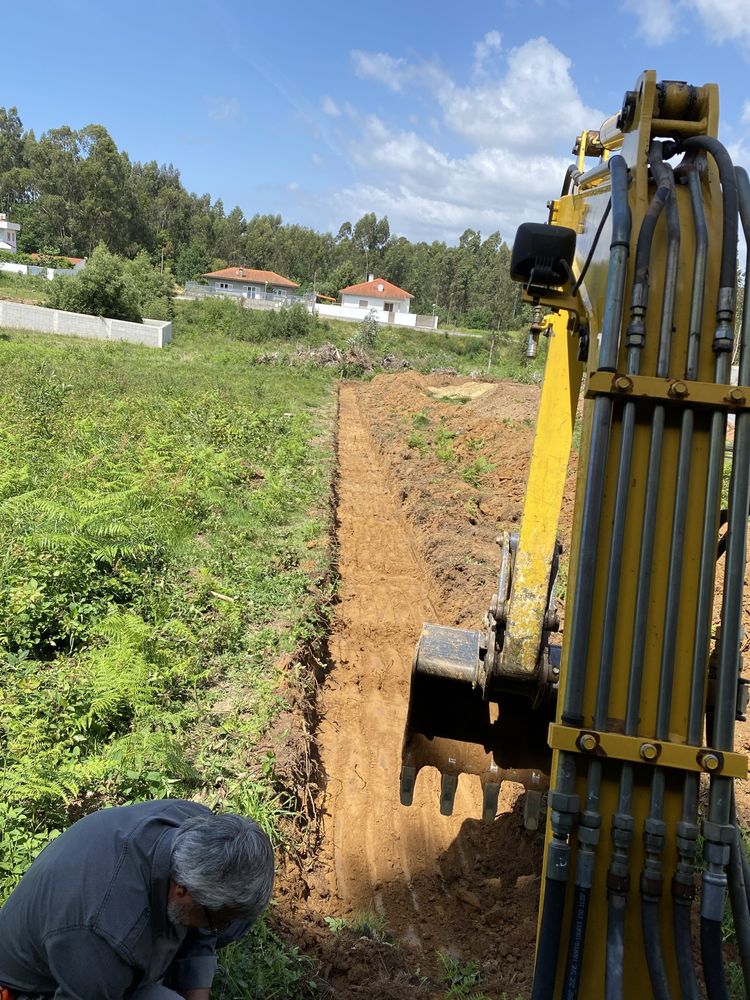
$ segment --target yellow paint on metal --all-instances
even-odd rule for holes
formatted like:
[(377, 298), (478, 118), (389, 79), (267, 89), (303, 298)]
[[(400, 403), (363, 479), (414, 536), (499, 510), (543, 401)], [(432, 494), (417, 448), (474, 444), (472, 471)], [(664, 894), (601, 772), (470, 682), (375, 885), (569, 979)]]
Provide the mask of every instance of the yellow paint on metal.
[(537, 667), (548, 594), (548, 585), (556, 541), (557, 529), (569, 459), (583, 367), (576, 357), (577, 339), (568, 335), (568, 315), (563, 312), (554, 315), (549, 325), (549, 348), (537, 419), (537, 427), (528, 480), (518, 548), (515, 563), (509, 617), (502, 656), (502, 673), (518, 676), (532, 675)]
[(618, 733), (581, 730), (568, 726), (551, 724), (549, 732), (549, 744), (553, 749), (579, 753), (584, 751), (591, 755), (613, 760), (657, 764), (662, 767), (697, 772), (719, 772), (729, 777), (746, 780), (748, 772), (748, 763), (746, 755), (734, 753), (724, 753), (714, 750), (681, 743), (651, 740), (644, 742), (643, 737), (630, 737)]
[(614, 375), (610, 372), (600, 371), (591, 374), (587, 381), (586, 397), (591, 398), (603, 394), (640, 399), (656, 399), (669, 404), (680, 403), (684, 405), (710, 407), (714, 410), (723, 409), (734, 412), (750, 409), (750, 386), (725, 386), (702, 382), (642, 375)]
[[(631, 808), (636, 828), (630, 855), (631, 890), (625, 909), (624, 996), (652, 995), (643, 949), (638, 883), (644, 860), (643, 825), (649, 811), (652, 765), (644, 762), (639, 749), (654, 738), (663, 637), (680, 422), (685, 403), (675, 406), (665, 387), (666, 423), (662, 454), (649, 604), (640, 717), (634, 745), (637, 761)], [(658, 764), (678, 745), (675, 767), (664, 767), (666, 787), (663, 817), (667, 832), (663, 861), (667, 885), (676, 864), (676, 830), (681, 814), (684, 772), (689, 769), (681, 753), (698, 753), (696, 748), (685, 749), (700, 559), (696, 540), (701, 538), (708, 464), (708, 444), (712, 411), (734, 408), (728, 399), (719, 402), (713, 389), (700, 406), (701, 389), (690, 383), (688, 404), (695, 402), (688, 510), (681, 580), (669, 744), (663, 744)], [(629, 198), (632, 220), (630, 267), (623, 301), (630, 303), (636, 240), (655, 185), (646, 168), (651, 138), (663, 135), (663, 119), (668, 119), (672, 136), (695, 134), (697, 120), (705, 134), (717, 136), (719, 96), (713, 84), (687, 91), (682, 85), (658, 89), (656, 75), (649, 70), (637, 81), (635, 118), (622, 140), (621, 153), (631, 171)], [(650, 436), (647, 400), (638, 402), (620, 585), (607, 739), (622, 732), (625, 715)], [(603, 934), (608, 914), (606, 880), (611, 855), (610, 820), (617, 810), (621, 758), (603, 757), (600, 803), (602, 834), (597, 850), (579, 997), (603, 997), (605, 950)], [(582, 726), (570, 730), (574, 742), (593, 723), (600, 654), (623, 404), (615, 399), (609, 452), (604, 473), (602, 509), (586, 665)], [(697, 378), (706, 385), (713, 380), (715, 361), (712, 344), (722, 233), (721, 191), (716, 166), (710, 158), (701, 177), (708, 227), (707, 283)], [(684, 380), (695, 242), (689, 191), (679, 184), (676, 193), (681, 225), (680, 262), (669, 373), (671, 382)], [(576, 256), (585, 258), (610, 195), (608, 178), (589, 171), (597, 186), (577, 187), (553, 204), (554, 223), (569, 226), (579, 232)], [(588, 375), (593, 388), (599, 379), (612, 381), (612, 374), (597, 375), (598, 335), (602, 329), (611, 227), (607, 223), (580, 291), (590, 328)], [(655, 379), (667, 231), (663, 218), (656, 228), (650, 272), (652, 277), (641, 371), (644, 377)], [(571, 599), (575, 593), (593, 401), (585, 401), (565, 620), (572, 618)], [(671, 900), (667, 891), (659, 907), (664, 958), (673, 996), (681, 995), (673, 940)], [(560, 998), (571, 917), (577, 842), (573, 834), (566, 909), (555, 998)], [(579, 796), (585, 801), (587, 757), (576, 748)], [(564, 643), (558, 702), (558, 725), (568, 670), (568, 643)], [(615, 377), (626, 372), (626, 346), (622, 343)], [(552, 775), (556, 774), (559, 750), (553, 750)], [(709, 648), (702, 652), (707, 669)], [(734, 758), (725, 766), (740, 768)], [(553, 835), (548, 821), (547, 845)]]

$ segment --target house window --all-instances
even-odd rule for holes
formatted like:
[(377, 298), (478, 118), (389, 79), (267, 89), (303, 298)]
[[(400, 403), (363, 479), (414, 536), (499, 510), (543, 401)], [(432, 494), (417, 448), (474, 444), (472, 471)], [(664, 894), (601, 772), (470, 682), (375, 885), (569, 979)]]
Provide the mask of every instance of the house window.
[(228, 282), (219, 282), (219, 286), (218, 286), (220, 289), (229, 290), (230, 286)]
[(390, 302), (386, 302), (385, 304), (384, 302), (384, 310), (387, 312), (393, 312), (394, 310), (394, 303)]
[(367, 308), (368, 306), (368, 300), (364, 299), (365, 300), (360, 299), (362, 300), (359, 300), (359, 307), (362, 308)]

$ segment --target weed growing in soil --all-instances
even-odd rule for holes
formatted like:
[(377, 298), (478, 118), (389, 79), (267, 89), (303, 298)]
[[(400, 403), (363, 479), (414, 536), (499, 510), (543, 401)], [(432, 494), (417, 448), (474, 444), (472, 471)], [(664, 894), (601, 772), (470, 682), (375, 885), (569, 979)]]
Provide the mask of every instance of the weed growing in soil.
[(481, 985), (481, 973), (478, 963), (472, 961), (462, 962), (445, 952), (438, 952), (438, 960), (446, 987), (445, 1000), (486, 1000), (490, 999), (477, 990)]
[(494, 465), (482, 456), (478, 456), (475, 460), (464, 468), (461, 474), (462, 478), (473, 487), (478, 488), (483, 478), (489, 473), (494, 470)]
[(314, 962), (296, 948), (287, 945), (270, 929), (265, 921), (261, 921), (251, 932), (248, 941), (232, 945), (223, 950), (219, 969), (214, 982), (212, 994), (218, 1000), (236, 1000), (240, 998), (262, 998), (266, 1000), (287, 1000), (292, 997), (302, 1000), (318, 995)]

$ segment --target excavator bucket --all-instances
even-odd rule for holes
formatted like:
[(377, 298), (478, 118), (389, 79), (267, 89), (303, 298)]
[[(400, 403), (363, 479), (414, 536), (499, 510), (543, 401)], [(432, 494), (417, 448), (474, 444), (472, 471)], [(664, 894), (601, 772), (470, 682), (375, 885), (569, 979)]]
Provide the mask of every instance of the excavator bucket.
[(528, 791), (525, 820), (527, 828), (537, 828), (543, 795), (549, 784), (550, 754), (546, 742), (547, 728), (554, 715), (553, 707), (532, 708), (532, 702), (522, 694), (504, 693), (495, 701), (484, 700), (481, 688), (475, 681), (483, 638), (480, 632), (427, 624), (423, 628), (414, 656), (408, 713), (403, 744), (400, 789), (401, 804), (412, 804), (417, 775), (423, 767), (435, 767), (441, 774), (440, 813), (451, 815), (459, 777), (462, 773), (479, 776), (483, 791), (483, 820), (492, 824), (496, 814), (501, 784), (505, 780), (522, 784)]

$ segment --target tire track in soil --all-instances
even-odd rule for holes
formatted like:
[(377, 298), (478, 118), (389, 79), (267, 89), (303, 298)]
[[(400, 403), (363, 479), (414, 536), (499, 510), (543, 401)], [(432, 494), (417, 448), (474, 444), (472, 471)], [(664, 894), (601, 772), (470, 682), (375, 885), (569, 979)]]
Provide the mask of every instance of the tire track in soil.
[[(532, 955), (541, 840), (532, 843), (523, 830), (516, 785), (503, 787), (499, 817), (491, 828), (482, 824), (480, 784), (464, 777), (459, 783), (453, 818), (439, 816), (439, 776), (433, 770), (421, 772), (411, 808), (403, 808), (399, 801), (400, 750), (407, 707), (413, 650), (423, 622), (446, 619), (437, 590), (422, 560), (398, 501), (388, 487), (388, 474), (368, 429), (361, 387), (341, 384), (339, 396), (338, 558), (340, 576), (339, 601), (329, 641), (330, 667), (319, 701), (320, 719), (315, 741), (327, 782), (322, 812), (323, 832), (318, 871), (327, 869), (325, 911), (336, 916), (376, 912), (416, 968), (439, 979), (435, 952), (446, 951), (463, 960), (482, 961), (485, 992), (527, 987)], [(381, 996), (372, 977), (355, 983), (350, 972), (348, 986), (369, 989), (368, 996)]]

